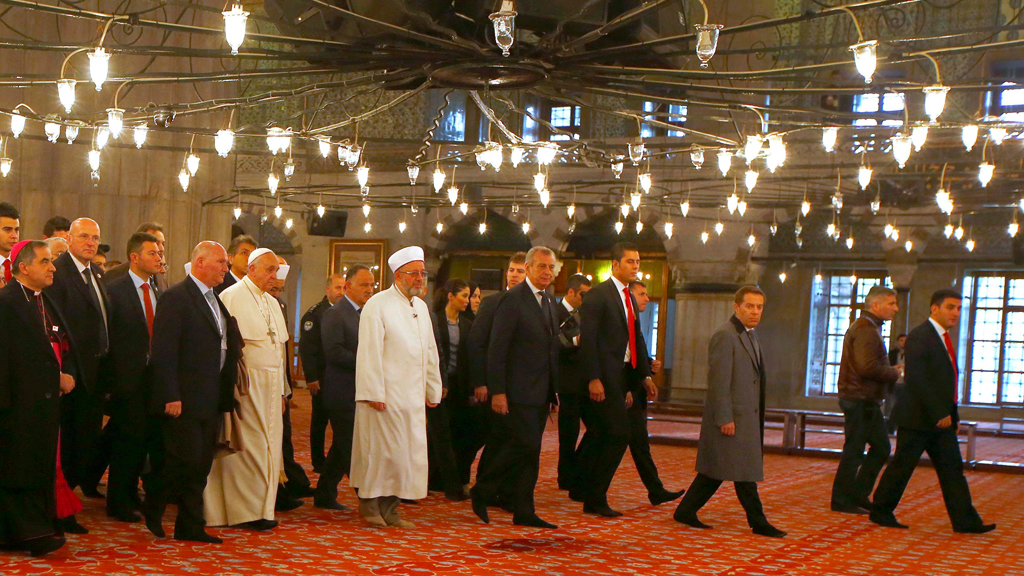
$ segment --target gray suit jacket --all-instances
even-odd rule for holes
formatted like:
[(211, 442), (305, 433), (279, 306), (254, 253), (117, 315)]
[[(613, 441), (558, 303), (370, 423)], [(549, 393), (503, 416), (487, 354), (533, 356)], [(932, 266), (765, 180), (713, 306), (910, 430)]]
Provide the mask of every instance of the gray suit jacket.
[[(757, 358), (745, 334), (745, 329), (735, 316), (713, 334), (709, 344), (708, 388), (701, 429), (696, 466), (697, 471), (717, 480), (756, 482), (763, 480), (763, 439), (765, 386), (763, 348), (761, 358)], [(735, 423), (735, 436), (722, 435), (720, 427), (731, 422)]]

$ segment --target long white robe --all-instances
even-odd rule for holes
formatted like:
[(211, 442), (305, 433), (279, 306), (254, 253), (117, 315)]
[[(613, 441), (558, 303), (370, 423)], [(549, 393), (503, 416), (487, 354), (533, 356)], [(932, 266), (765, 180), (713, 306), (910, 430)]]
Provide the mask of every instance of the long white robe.
[[(287, 326), (278, 301), (255, 286), (249, 278), (245, 278), (221, 293), (221, 300), (237, 322), (244, 341), (243, 355), (250, 381), (249, 393), (241, 396), (236, 386), (235, 397), (239, 403), (241, 419), (238, 423), (242, 440), (242, 451), (214, 460), (204, 495), (204, 510), (207, 526), (233, 525), (261, 519), (273, 520), (278, 485), (283, 467), (282, 444), (283, 423), (282, 397), (288, 394), (285, 360), (285, 341), (287, 337)], [(274, 338), (268, 334), (268, 315), (273, 326)]]
[[(420, 298), (408, 299), (394, 286), (388, 290), (374, 295), (361, 311), (356, 369), (356, 406), (350, 479), (360, 498), (392, 496), (408, 499), (421, 499), (427, 496), (428, 471), (425, 402), (440, 403), (442, 389), (438, 355), (428, 307)], [(369, 406), (366, 401), (385, 402), (386, 410), (378, 412)]]

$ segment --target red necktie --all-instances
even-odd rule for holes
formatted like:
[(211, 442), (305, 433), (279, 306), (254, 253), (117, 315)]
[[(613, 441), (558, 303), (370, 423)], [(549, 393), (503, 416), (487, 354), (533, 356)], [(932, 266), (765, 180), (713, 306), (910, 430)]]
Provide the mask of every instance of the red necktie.
[(141, 285), (143, 292), (144, 305), (148, 331), (151, 341), (153, 332), (154, 313), (150, 293), (150, 287), (148, 282)]
[(4, 279), (5, 283), (10, 283), (12, 279), (11, 266), (11, 261), (8, 257), (3, 264), (3, 269)]
[(625, 296), (625, 300), (627, 312), (627, 318), (629, 338), (629, 342), (630, 362), (632, 367), (636, 368), (637, 362), (635, 324), (635, 319), (629, 291), (627, 287), (622, 290)]
[(954, 369), (955, 376), (954, 391), (954, 401), (958, 403), (958, 388), (959, 372), (957, 364), (956, 357), (953, 347), (952, 341), (947, 331), (943, 336), (944, 342), (952, 364)]

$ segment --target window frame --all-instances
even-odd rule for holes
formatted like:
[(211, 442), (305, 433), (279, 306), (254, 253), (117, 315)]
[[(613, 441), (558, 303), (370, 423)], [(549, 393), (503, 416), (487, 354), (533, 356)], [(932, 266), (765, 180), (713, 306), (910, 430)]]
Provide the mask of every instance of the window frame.
[[(961, 373), (962, 382), (958, 384), (962, 387), (964, 403), (987, 406), (1024, 406), (1024, 397), (1018, 402), (1005, 400), (1006, 373), (1018, 374), (1022, 372), (1006, 370), (1007, 338), (1010, 313), (1024, 313), (1024, 305), (1010, 305), (1011, 300), (1024, 300), (1024, 294), (1011, 298), (1012, 280), (1024, 280), (1024, 272), (1004, 271), (978, 271), (970, 274), (965, 280), (968, 290), (964, 297), (969, 307), (966, 326), (962, 336)], [(1004, 278), (1002, 299), (1000, 308), (982, 307), (977, 306), (979, 284), (982, 278)], [(1000, 324), (998, 341), (976, 339), (977, 318), (979, 310), (999, 310)], [(998, 357), (995, 370), (974, 370), (976, 342), (998, 343)], [(976, 401), (972, 400), (975, 374), (992, 373), (996, 374), (996, 385), (993, 402)], [(1018, 343), (1021, 341), (1013, 340), (1009, 343)]]

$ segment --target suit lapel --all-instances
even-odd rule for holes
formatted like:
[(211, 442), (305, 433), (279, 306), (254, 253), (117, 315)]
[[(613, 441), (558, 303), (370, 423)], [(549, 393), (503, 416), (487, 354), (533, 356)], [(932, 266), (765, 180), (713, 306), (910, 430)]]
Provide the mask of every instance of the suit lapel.
[[(95, 308), (93, 303), (93, 299), (89, 294), (87, 285), (82, 275), (78, 270), (77, 266), (70, 254), (70, 252), (66, 252), (62, 258), (66, 258), (66, 262), (64, 268), (70, 279), (71, 283), (80, 294), (89, 304)], [(95, 282), (95, 275), (93, 279)]]
[[(199, 309), (201, 313), (207, 320), (214, 331), (220, 336), (220, 330), (218, 324), (208, 303), (200, 289), (191, 278), (187, 278), (188, 283), (188, 290), (192, 297), (194, 303)], [(224, 306), (221, 303), (222, 311)], [(218, 305), (220, 303), (218, 297)]]
[(730, 320), (737, 331), (737, 337), (751, 361), (756, 371), (760, 374), (760, 363), (757, 358), (755, 352), (750, 343), (750, 339), (746, 337), (746, 328), (734, 317)]
[(609, 278), (605, 283), (608, 284), (610, 292), (612, 293), (614, 305), (618, 312), (618, 316), (621, 320), (624, 327), (628, 330), (628, 320), (621, 296), (619, 296), (619, 291), (613, 279)]

